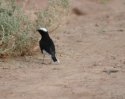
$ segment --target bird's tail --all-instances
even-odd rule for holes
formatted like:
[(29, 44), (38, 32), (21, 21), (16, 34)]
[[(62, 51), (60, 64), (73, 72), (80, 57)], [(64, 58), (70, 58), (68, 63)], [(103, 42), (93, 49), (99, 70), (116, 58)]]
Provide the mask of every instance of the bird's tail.
[(52, 56), (53, 63), (54, 62), (58, 62), (59, 64), (59, 60), (56, 60), (58, 59), (54, 56)]

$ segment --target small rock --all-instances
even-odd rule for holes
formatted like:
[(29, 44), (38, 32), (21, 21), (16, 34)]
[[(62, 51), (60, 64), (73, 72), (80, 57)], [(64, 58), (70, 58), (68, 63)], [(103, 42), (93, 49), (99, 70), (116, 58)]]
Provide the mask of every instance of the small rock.
[(122, 29), (118, 29), (120, 30), (116, 30), (122, 32), (125, 30)]
[(73, 8), (72, 11), (73, 13), (79, 16), (85, 15), (87, 14), (83, 12), (78, 8)]
[(115, 69), (111, 69), (109, 70), (104, 70), (102, 71), (108, 74), (115, 73), (116, 73), (120, 70)]

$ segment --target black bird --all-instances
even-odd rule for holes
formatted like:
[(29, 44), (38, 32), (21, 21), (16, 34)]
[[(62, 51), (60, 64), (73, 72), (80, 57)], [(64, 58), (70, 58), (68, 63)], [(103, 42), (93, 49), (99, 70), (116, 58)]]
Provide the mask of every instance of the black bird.
[(48, 30), (45, 28), (40, 28), (36, 31), (38, 31), (42, 37), (40, 41), (39, 40), (39, 45), (42, 53), (44, 54), (43, 59), (43, 63), (44, 61), (45, 53), (49, 53), (47, 54), (51, 55), (51, 57), (53, 61), (54, 62), (58, 62), (59, 64), (59, 62), (56, 57), (55, 54), (56, 54), (54, 42), (53, 41), (50, 37), (48, 33)]

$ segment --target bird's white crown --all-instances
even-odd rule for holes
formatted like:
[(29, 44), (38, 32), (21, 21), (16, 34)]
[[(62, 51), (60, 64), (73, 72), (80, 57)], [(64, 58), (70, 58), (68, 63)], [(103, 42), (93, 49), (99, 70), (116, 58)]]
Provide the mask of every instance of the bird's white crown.
[(39, 28), (39, 30), (41, 30), (45, 32), (47, 32), (49, 31), (45, 28)]

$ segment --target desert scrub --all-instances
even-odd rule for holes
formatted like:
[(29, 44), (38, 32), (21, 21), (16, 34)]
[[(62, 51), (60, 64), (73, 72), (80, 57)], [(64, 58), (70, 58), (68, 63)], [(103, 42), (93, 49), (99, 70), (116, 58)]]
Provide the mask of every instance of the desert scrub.
[(0, 2), (0, 57), (3, 57), (4, 55), (15, 56), (23, 55), (27, 55), (31, 54), (31, 49), (35, 41), (35, 38), (32, 37), (35, 37), (31, 34), (33, 30), (33, 26), (31, 22), (26, 15), (24, 15), (23, 11), (17, 6), (14, 0), (10, 0), (6, 1), (2, 0)]
[(41, 10), (37, 12), (37, 16), (38, 18), (36, 24), (37, 22), (37, 27), (42, 27), (40, 26), (45, 27), (50, 30), (54, 28), (59, 26), (59, 23), (60, 25), (64, 17), (68, 15), (69, 11), (69, 0), (48, 0), (48, 6), (45, 10)]

